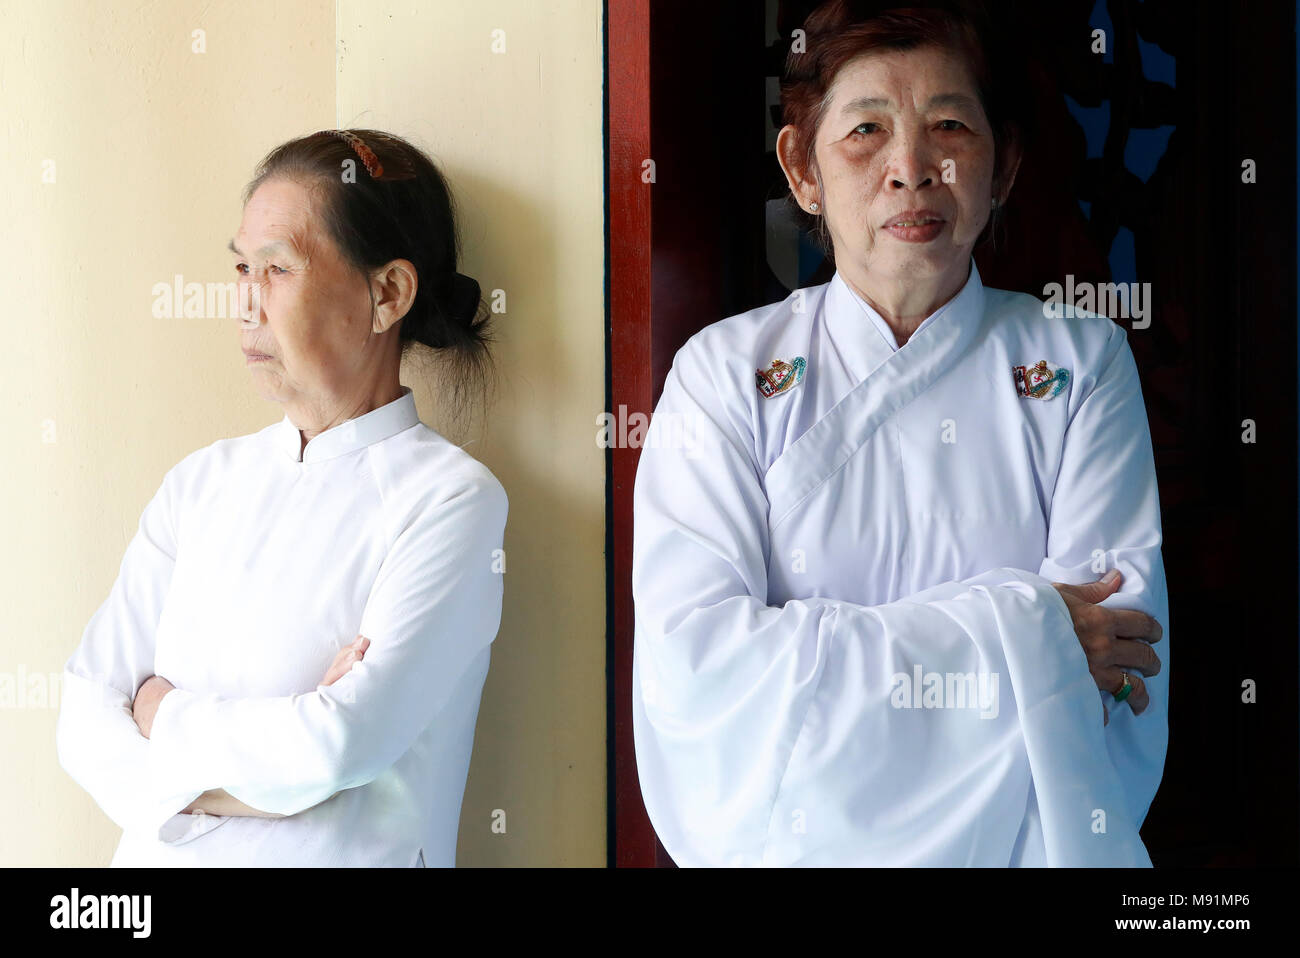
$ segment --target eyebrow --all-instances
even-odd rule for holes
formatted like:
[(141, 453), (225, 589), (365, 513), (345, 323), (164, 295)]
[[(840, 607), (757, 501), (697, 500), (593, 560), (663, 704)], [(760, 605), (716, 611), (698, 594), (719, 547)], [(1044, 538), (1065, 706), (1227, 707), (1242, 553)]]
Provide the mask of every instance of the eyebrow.
[[(279, 250), (285, 250), (287, 251), (291, 249), (285, 242), (277, 240), (263, 246), (255, 252), (259, 256), (264, 256)], [(246, 255), (237, 248), (233, 239), (228, 242), (228, 249), (237, 255), (241, 256)]]
[[(933, 95), (925, 105), (926, 110), (944, 106), (968, 108), (974, 108), (979, 105), (976, 100), (965, 94), (954, 92)], [(841, 112), (846, 114), (859, 110), (881, 109), (890, 107), (894, 104), (890, 99), (877, 97), (858, 97), (846, 103)]]

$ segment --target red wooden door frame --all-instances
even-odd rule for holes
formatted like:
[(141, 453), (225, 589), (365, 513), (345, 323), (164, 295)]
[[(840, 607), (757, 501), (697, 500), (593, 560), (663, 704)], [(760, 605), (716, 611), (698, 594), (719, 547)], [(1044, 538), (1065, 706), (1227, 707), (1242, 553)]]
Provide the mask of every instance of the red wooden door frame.
[[(759, 304), (729, 297), (735, 286), (755, 296), (764, 234), (763, 207), (752, 200), (762, 194), (763, 130), (752, 121), (762, 110), (762, 8), (747, 0), (717, 0), (704, 6), (692, 0), (615, 0), (613, 0), (606, 0), (608, 263), (609, 293), (609, 410), (621, 425), (634, 413), (651, 414), (677, 349), (697, 330), (719, 319)], [(610, 697), (612, 864), (634, 866), (674, 865), (654, 833), (642, 803), (631, 728), (632, 604), (631, 598), (632, 494), (639, 449), (613, 448), (609, 459), (610, 509), (608, 516), (611, 690)]]
[[(649, 412), (653, 409), (651, 295), (652, 278), (650, 185), (642, 181), (643, 162), (650, 157), (650, 0), (606, 0), (607, 182), (609, 345), (609, 408), (618, 418), (620, 410)], [(641, 799), (632, 735), (630, 682), (634, 631), (631, 595), (632, 539), (632, 492), (640, 449), (613, 446), (608, 462), (611, 488), (608, 563), (611, 636), (608, 654), (613, 663), (610, 731), (612, 736), (611, 829), (613, 847), (610, 859), (615, 866), (655, 866), (662, 851)]]

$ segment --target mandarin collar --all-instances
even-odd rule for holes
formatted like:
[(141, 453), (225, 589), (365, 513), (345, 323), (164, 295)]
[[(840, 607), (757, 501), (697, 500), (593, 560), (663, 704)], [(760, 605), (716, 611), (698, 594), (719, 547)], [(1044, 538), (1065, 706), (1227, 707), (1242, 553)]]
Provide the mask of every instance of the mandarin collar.
[[(326, 430), (309, 440), (303, 452), (302, 465), (338, 457), (386, 439), (415, 425), (419, 420), (412, 389), (401, 385), (402, 394), (399, 398), (367, 413)], [(291, 461), (297, 463), (302, 446), (300, 430), (286, 414), (276, 428), (275, 443)]]
[(834, 341), (842, 351), (843, 358), (860, 380), (900, 349), (905, 349), (930, 327), (939, 322), (978, 322), (984, 307), (984, 289), (978, 269), (972, 256), (967, 280), (957, 294), (924, 320), (917, 328), (903, 347), (899, 347), (890, 327), (875, 309), (857, 294), (838, 271), (833, 276), (825, 300), (826, 320)]

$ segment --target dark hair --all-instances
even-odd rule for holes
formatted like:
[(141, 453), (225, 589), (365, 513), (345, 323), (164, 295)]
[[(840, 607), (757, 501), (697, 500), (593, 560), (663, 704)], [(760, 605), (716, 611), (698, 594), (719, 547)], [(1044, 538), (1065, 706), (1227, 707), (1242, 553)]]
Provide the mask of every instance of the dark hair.
[(318, 198), (321, 221), (346, 261), (363, 275), (397, 258), (411, 261), (417, 273), (417, 293), (408, 313), (400, 320), (399, 335), (403, 360), (419, 344), (431, 349), (446, 366), (439, 398), (453, 417), (460, 418), (475, 397), (485, 401), (492, 375), (490, 314), (482, 302), (478, 281), (457, 272), (460, 249), (456, 227), (454, 202), (444, 178), (427, 154), (399, 136), (375, 130), (356, 129), (341, 131), (322, 131), (283, 143), (264, 157), (242, 195), (245, 205), (260, 185), (270, 179), (286, 179), (303, 184)]
[[(931, 45), (963, 55), (975, 81), (979, 98), (992, 129), (994, 141), (994, 184), (1004, 177), (1004, 150), (1012, 144), (1024, 145), (1031, 133), (1031, 119), (1023, 100), (1025, 86), (1023, 52), (1010, 34), (1011, 23), (993, 24), (979, 0), (915, 0), (905, 6), (881, 0), (829, 0), (811, 13), (804, 22), (804, 51), (798, 53), (792, 43), (781, 84), (783, 123), (795, 126), (799, 143), (805, 147), (805, 169), (816, 171), (815, 138), (829, 103), (828, 94), (840, 69), (852, 59), (876, 51), (910, 50)], [(828, 255), (833, 254), (823, 217), (812, 216), (793, 204), (808, 231), (815, 235)], [(1001, 221), (1004, 209), (996, 208), (976, 245), (984, 243)]]

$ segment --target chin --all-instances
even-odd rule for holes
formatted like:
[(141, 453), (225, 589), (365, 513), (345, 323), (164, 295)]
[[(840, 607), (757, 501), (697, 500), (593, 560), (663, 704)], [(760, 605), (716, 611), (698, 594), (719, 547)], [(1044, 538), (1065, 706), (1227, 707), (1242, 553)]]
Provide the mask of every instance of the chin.
[(260, 376), (255, 379), (254, 387), (259, 396), (266, 401), (281, 402), (280, 390), (277, 383), (267, 382), (265, 378)]
[(881, 257), (882, 265), (887, 264), (890, 271), (909, 274), (917, 277), (942, 275), (953, 268), (958, 258), (959, 251), (955, 251), (949, 247), (942, 250), (922, 248), (918, 245), (915, 249), (894, 249), (888, 257)]

